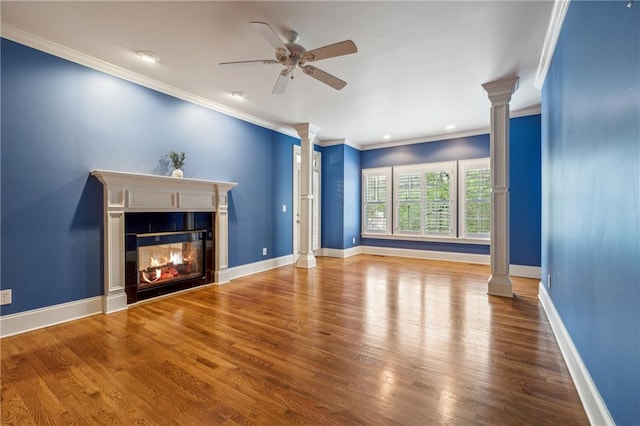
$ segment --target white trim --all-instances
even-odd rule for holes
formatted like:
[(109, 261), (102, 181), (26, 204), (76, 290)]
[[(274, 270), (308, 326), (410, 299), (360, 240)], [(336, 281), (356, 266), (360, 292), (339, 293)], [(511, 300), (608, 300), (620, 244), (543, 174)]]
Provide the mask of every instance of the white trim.
[(510, 118), (518, 118), (528, 116), (537, 115), (541, 114), (541, 106), (542, 105), (539, 104), (525, 108), (513, 111), (510, 111)]
[(379, 143), (366, 145), (361, 148), (362, 151), (369, 150), (393, 147), (415, 144), (430, 142), (434, 142), (481, 135), (489, 133), (489, 129), (483, 128), (484, 129), (479, 129), (453, 133), (442, 134), (411, 139), (400, 140), (389, 142)]
[(70, 302), (60, 304), (4, 316), (0, 317), (0, 337), (6, 337), (27, 332), (54, 325), (102, 313), (102, 296), (96, 296), (91, 298)]
[[(361, 232), (365, 232), (368, 221), (367, 216), (367, 206), (369, 203), (367, 200), (367, 186), (369, 177), (385, 177), (386, 193), (386, 199), (384, 200), (385, 208), (385, 230), (380, 232), (386, 234), (392, 230), (392, 220), (393, 208), (392, 204), (393, 184), (392, 175), (393, 177), (393, 167), (380, 167), (378, 168), (361, 169), (361, 174)], [(373, 230), (369, 230), (370, 233), (377, 235), (377, 231)]]
[(540, 281), (539, 288), (539, 299), (548, 319), (564, 359), (575, 385), (587, 415), (591, 424), (596, 425), (616, 425), (608, 410), (580, 355), (571, 338), (544, 285)]
[[(359, 253), (388, 256), (428, 259), (433, 260), (437, 260), (488, 265), (490, 264), (490, 256), (482, 254), (465, 253), (408, 249), (371, 246), (360, 246)], [(510, 275), (519, 277), (540, 279), (541, 273), (541, 268), (536, 266), (520, 265), (510, 265)], [(331, 256), (334, 257), (342, 257), (340, 256)]]
[(357, 150), (361, 151), (362, 147), (359, 145), (347, 139), (338, 139), (334, 140), (317, 141), (317, 145), (322, 147), (326, 147), (342, 145), (347, 145)]
[(545, 80), (550, 66), (564, 21), (571, 0), (555, 0), (542, 49), (541, 55), (534, 83), (534, 87), (538, 89), (542, 89)]
[(340, 258), (346, 258), (351, 257), (360, 253), (362, 253), (362, 246), (357, 246), (346, 249), (322, 248), (319, 256), (329, 257)]
[[(379, 143), (365, 145), (358, 147), (352, 143), (348, 143), (352, 146), (362, 151), (401, 146), (415, 144), (444, 141), (473, 136), (486, 135), (490, 134), (490, 128), (480, 128), (482, 129), (477, 129), (452, 133), (441, 134), (416, 138)], [(541, 104), (531, 106), (510, 112), (510, 118), (516, 118), (541, 114)], [(323, 142), (321, 146), (325, 146), (327, 142)]]
[(448, 237), (424, 236), (401, 234), (386, 234), (362, 233), (360, 238), (406, 241), (422, 241), (426, 242), (449, 243), (462, 244), (485, 245), (490, 245), (490, 239), (484, 239), (466, 238)]
[(228, 269), (229, 277), (231, 280), (242, 277), (288, 265), (294, 264), (293, 255), (288, 255), (280, 257), (238, 266), (234, 267)]
[(222, 113), (247, 122), (279, 132), (299, 139), (297, 132), (290, 126), (285, 127), (278, 123), (262, 119), (257, 117), (212, 101), (191, 93), (112, 64), (22, 30), (3, 24), (1, 30), (2, 37), (33, 48), (93, 69), (160, 92), (197, 105)]
[(409, 249), (382, 247), (372, 246), (362, 246), (362, 253), (377, 255), (401, 257), (414, 258), (449, 261), (479, 264), (489, 264), (489, 255), (467, 253), (463, 253), (436, 251)]
[(509, 271), (511, 276), (514, 276), (527, 278), (540, 279), (541, 277), (541, 268), (537, 266), (522, 265), (518, 265), (510, 264), (510, 268)]

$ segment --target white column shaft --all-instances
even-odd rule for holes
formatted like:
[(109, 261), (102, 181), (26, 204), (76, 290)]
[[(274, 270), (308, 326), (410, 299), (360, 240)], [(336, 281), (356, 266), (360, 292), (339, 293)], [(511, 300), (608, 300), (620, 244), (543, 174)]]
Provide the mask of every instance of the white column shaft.
[(510, 177), (509, 172), (509, 146), (510, 142), (509, 123), (509, 103), (511, 96), (517, 88), (518, 78), (512, 78), (484, 84), (482, 88), (486, 90), (492, 104), (490, 113), (491, 125), (490, 146), (492, 181), (491, 206), (491, 251), (490, 255), (491, 269), (491, 275), (488, 281), (488, 294), (507, 297), (513, 296), (511, 279), (509, 275), (510, 253), (510, 222), (509, 209), (510, 205), (509, 194)]
[(316, 266), (316, 260), (313, 254), (313, 238), (312, 240), (313, 225), (313, 144), (318, 128), (308, 123), (305, 123), (294, 126), (301, 139), (301, 166), (300, 189), (300, 230), (299, 255), (295, 266), (303, 268), (311, 268)]

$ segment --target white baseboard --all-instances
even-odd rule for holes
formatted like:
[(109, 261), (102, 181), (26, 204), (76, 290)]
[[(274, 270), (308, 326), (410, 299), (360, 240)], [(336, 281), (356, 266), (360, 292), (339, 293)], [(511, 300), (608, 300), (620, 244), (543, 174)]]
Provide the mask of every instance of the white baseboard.
[(511, 264), (509, 268), (509, 272), (511, 276), (523, 277), (528, 278), (541, 279), (541, 268), (537, 266), (517, 265)]
[(97, 314), (102, 313), (102, 296), (85, 299), (51, 306), (4, 316), (0, 317), (0, 337), (6, 337), (42, 328), (78, 319)]
[(234, 267), (228, 269), (229, 279), (233, 280), (234, 279), (253, 274), (288, 265), (293, 264), (293, 254), (266, 260)]
[(563, 323), (561, 318), (554, 305), (543, 283), (539, 283), (539, 298), (550, 324), (572, 378), (574, 382), (583, 405), (590, 422), (593, 425), (616, 425), (609, 412), (590, 375), (580, 355)]
[(348, 249), (344, 249), (322, 248), (319, 256), (329, 257), (342, 258), (347, 258), (353, 256), (362, 252), (362, 246), (355, 246), (357, 247), (352, 247)]
[[(360, 246), (360, 253), (379, 255), (403, 257), (427, 259), (479, 264), (490, 265), (490, 256), (481, 254), (434, 251), (370, 246)], [(540, 279), (541, 277), (541, 268), (536, 266), (516, 265), (511, 264), (509, 272), (511, 276)], [(333, 256), (337, 258), (343, 256)]]
[(414, 258), (450, 261), (480, 264), (489, 264), (489, 255), (436, 251), (409, 249), (395, 248), (372, 246), (361, 246), (361, 252), (367, 254), (390, 256)]

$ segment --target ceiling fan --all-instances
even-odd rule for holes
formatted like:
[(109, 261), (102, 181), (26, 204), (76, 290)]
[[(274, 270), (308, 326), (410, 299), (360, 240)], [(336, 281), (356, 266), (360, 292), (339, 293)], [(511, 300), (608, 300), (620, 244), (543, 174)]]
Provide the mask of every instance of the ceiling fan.
[(274, 59), (227, 62), (222, 62), (218, 65), (225, 67), (258, 64), (280, 64), (286, 66), (279, 74), (272, 92), (274, 94), (283, 94), (290, 79), (293, 79), (293, 71), (299, 67), (303, 73), (339, 91), (346, 86), (346, 82), (307, 63), (340, 56), (356, 53), (358, 49), (352, 40), (347, 40), (308, 51), (302, 46), (297, 43), (299, 36), (295, 31), (288, 31), (283, 39), (267, 22), (250, 22), (253, 28), (263, 36), (276, 50)]

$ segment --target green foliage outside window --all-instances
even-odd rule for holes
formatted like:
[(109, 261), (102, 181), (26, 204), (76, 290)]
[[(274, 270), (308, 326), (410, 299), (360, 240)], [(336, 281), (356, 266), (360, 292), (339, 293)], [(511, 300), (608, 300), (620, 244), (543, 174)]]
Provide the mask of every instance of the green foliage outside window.
[(465, 206), (465, 218), (466, 232), (471, 234), (484, 233), (489, 233), (491, 223), (490, 200), (491, 194), (490, 169), (476, 169), (474, 170), (467, 170), (465, 177), (466, 181)]

